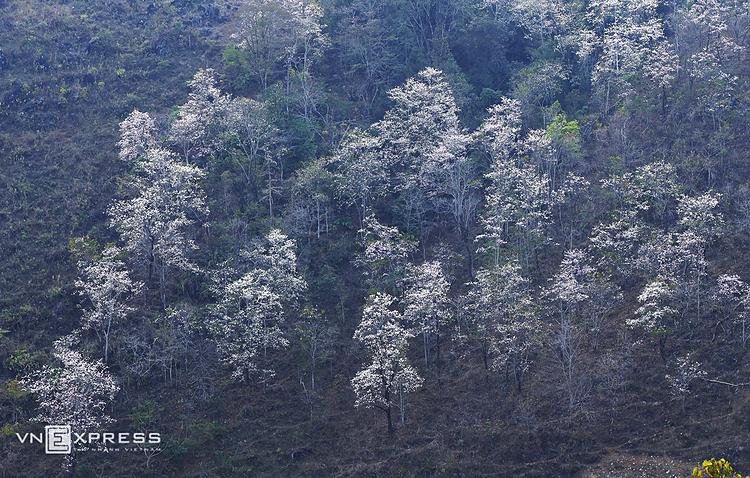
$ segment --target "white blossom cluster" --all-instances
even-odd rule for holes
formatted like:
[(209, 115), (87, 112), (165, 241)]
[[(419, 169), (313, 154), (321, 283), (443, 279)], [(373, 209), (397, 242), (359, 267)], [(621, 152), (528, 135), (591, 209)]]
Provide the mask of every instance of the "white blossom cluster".
[(376, 407), (390, 412), (391, 406), (400, 394), (405, 394), (416, 390), (422, 386), (423, 380), (409, 363), (406, 354), (408, 339), (412, 337), (411, 333), (401, 326), (401, 314), (392, 308), (394, 298), (385, 293), (377, 293), (369, 298), (368, 303), (363, 312), (362, 320), (355, 332), (354, 339), (363, 344), (372, 360), (368, 366), (356, 374), (351, 383), (357, 396), (355, 407)]
[(59, 365), (47, 365), (25, 377), (22, 381), (24, 388), (35, 395), (39, 405), (40, 414), (34, 420), (49, 424), (69, 424), (72, 430), (80, 433), (96, 429), (113, 421), (105, 411), (119, 390), (119, 386), (101, 361), (92, 361), (87, 359), (80, 353), (72, 349), (70, 337), (64, 337), (55, 342), (52, 355)]
[(296, 308), (298, 301), (306, 287), (306, 283), (297, 270), (296, 244), (278, 230), (270, 230), (262, 245), (246, 254), (253, 265), (252, 269), (237, 279), (218, 285), (220, 301), (215, 308), (214, 316), (209, 325), (223, 361), (232, 368), (233, 377), (238, 380), (246, 380), (260, 376), (264, 377), (273, 376), (274, 370), (269, 363), (268, 352), (286, 347), (289, 343), (282, 328), (286, 315)]

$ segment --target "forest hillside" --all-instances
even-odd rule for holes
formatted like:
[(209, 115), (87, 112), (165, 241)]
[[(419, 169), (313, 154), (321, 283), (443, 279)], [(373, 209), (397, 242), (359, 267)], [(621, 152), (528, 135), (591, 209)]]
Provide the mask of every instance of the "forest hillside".
[[(0, 477), (158, 477), (652, 477), (721, 476), (750, 473), (750, 14), (748, 0), (0, 0)], [(45, 453), (45, 444), (28, 440), (59, 424), (77, 439), (63, 455)]]

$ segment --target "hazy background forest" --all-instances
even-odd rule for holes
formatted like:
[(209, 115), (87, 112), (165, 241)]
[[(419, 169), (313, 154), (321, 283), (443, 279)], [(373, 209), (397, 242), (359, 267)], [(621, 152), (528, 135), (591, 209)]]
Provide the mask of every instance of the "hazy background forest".
[[(740, 473), (750, 473), (750, 266), (750, 202), (748, 178), (750, 4), (745, 0), (82, 0), (0, 0), (0, 476), (180, 476), (193, 477), (408, 476), (688, 476), (703, 459), (726, 457)], [(156, 431), (163, 437), (159, 449), (145, 452), (78, 452), (65, 457), (45, 455), (41, 445), (21, 444), (15, 434), (40, 430), (47, 424), (68, 423), (75, 430)]]

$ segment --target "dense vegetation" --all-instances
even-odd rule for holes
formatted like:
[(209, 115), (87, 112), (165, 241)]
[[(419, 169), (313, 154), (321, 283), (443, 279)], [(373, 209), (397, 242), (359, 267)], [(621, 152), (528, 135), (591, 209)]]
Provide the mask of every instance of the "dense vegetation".
[[(0, 476), (689, 476), (697, 462), (705, 475), (750, 470), (747, 427), (750, 414), (750, 273), (745, 260), (750, 244), (748, 173), (750, 6), (746, 0), (177, 0), (158, 2), (79, 0), (0, 0)], [(163, 436), (159, 449), (134, 452), (80, 451), (62, 458), (15, 439), (46, 424), (68, 423), (76, 430), (157, 431)]]

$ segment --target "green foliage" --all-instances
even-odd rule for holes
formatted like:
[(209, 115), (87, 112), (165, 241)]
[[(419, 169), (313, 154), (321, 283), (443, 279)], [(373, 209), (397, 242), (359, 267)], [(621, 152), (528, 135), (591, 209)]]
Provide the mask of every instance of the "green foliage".
[(567, 120), (565, 113), (559, 113), (553, 118), (551, 123), (547, 126), (546, 130), (549, 136), (555, 141), (564, 145), (571, 151), (575, 153), (580, 153), (581, 149), (580, 127), (578, 120)]
[(36, 368), (43, 362), (44, 354), (41, 352), (31, 352), (27, 349), (21, 348), (13, 351), (5, 361), (5, 366), (12, 371), (21, 374)]
[(253, 84), (255, 74), (247, 51), (234, 45), (225, 47), (222, 53), (222, 59), (225, 67), (227, 78), (233, 90), (245, 90)]
[(692, 476), (700, 478), (742, 478), (742, 475), (736, 472), (731, 464), (724, 458), (718, 459), (712, 458), (702, 462), (701, 466), (697, 466), (693, 468)]
[(133, 408), (130, 415), (131, 421), (136, 428), (142, 430), (146, 429), (156, 421), (159, 409), (153, 400), (148, 399), (143, 401)]
[(187, 436), (183, 439), (176, 439), (168, 440), (164, 445), (165, 452), (168, 457), (174, 461), (181, 461), (185, 456), (199, 452), (202, 447), (211, 446), (215, 446), (217, 440), (226, 433), (226, 427), (216, 421), (208, 420), (197, 420), (190, 424), (187, 430)]
[(19, 424), (17, 423), (5, 423), (0, 429), (0, 435), (7, 437), (11, 437), (15, 435), (20, 429)]
[(28, 392), (23, 389), (19, 381), (14, 379), (13, 379), (0, 383), (0, 398), (13, 402), (18, 402), (22, 400), (28, 396)]
[(499, 103), (503, 96), (501, 92), (494, 90), (490, 88), (482, 88), (479, 98), (480, 105), (485, 109), (495, 104)]
[(68, 252), (79, 260), (95, 258), (97, 253), (101, 248), (99, 243), (93, 238), (87, 236), (85, 237), (70, 238), (68, 242)]

